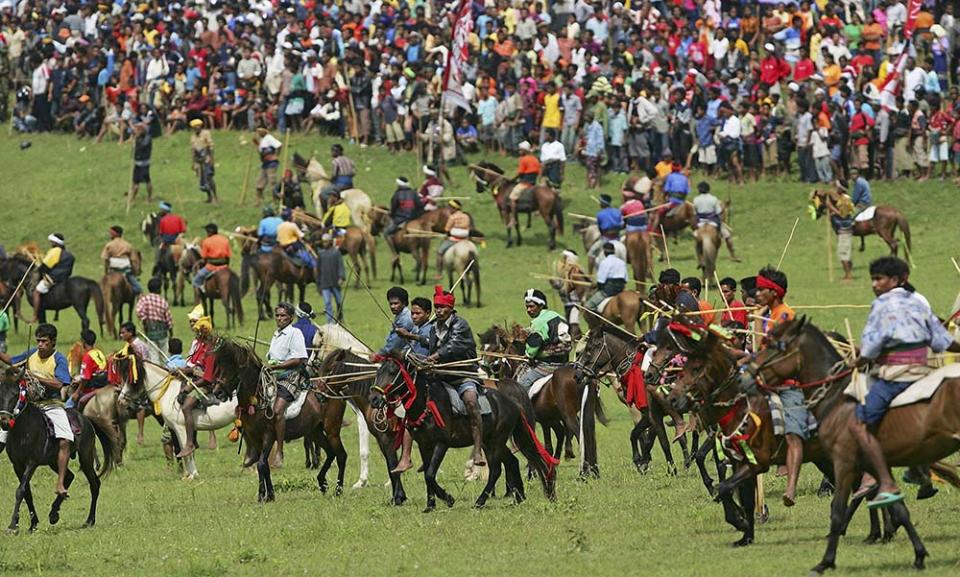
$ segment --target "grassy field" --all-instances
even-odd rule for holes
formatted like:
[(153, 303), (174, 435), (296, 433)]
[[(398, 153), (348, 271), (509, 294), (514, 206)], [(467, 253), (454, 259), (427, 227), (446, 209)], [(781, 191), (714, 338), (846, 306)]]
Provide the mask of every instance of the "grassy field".
[[(723, 523), (720, 507), (711, 503), (693, 471), (669, 478), (657, 452), (655, 468), (643, 478), (632, 471), (627, 444), (630, 417), (611, 395), (603, 392), (612, 426), (599, 430), (601, 480), (577, 483), (573, 463), (561, 467), (558, 502), (550, 505), (530, 486), (528, 502), (516, 508), (497, 500), (484, 512), (469, 509), (480, 485), (459, 480), (465, 450), (450, 453), (440, 479), (459, 500), (456, 508), (422, 516), (424, 489), (419, 477), (407, 475), (408, 506), (388, 508), (384, 464), (372, 458), (372, 486), (337, 498), (318, 495), (311, 474), (297, 465), (303, 449), (291, 446), (287, 467), (276, 474), (278, 502), (265, 507), (255, 504), (256, 477), (240, 471), (237, 453), (221, 436), (221, 450), (198, 453), (202, 481), (185, 483), (163, 466), (157, 427), (149, 426), (146, 447), (130, 447), (127, 464), (104, 482), (98, 529), (77, 532), (86, 508), (86, 483), (76, 485), (58, 528), (42, 524), (38, 535), (0, 536), (0, 574), (250, 575), (334, 572), (341, 575), (560, 574), (786, 575), (803, 573), (819, 559), (828, 525), (828, 501), (815, 497), (818, 475), (805, 469), (798, 506), (789, 511), (778, 505), (784, 482), (767, 477), (771, 522), (759, 528), (757, 545), (743, 551), (726, 547), (737, 535)], [(133, 242), (146, 251), (138, 222), (156, 207), (140, 200), (127, 217), (122, 194), (130, 182), (131, 149), (111, 143), (97, 145), (60, 136), (32, 136), (33, 147), (20, 151), (17, 138), (0, 138), (0, 193), (4, 214), (0, 240), (8, 248), (33, 239), (43, 247), (48, 233), (62, 231), (77, 259), (76, 274), (98, 279), (102, 271), (98, 256), (110, 224), (122, 224)], [(791, 279), (788, 301), (798, 304), (868, 304), (872, 298), (865, 266), (887, 250), (876, 237), (867, 240), (867, 253), (855, 253), (856, 282), (846, 285), (828, 283), (824, 222), (813, 223), (804, 212), (809, 186), (776, 181), (737, 187), (713, 181), (716, 195), (733, 200), (733, 226), (743, 263), (732, 263), (723, 252), (717, 267), (721, 276), (743, 277), (778, 259), (796, 218), (801, 217), (783, 266)], [(528, 273), (548, 273), (558, 253), (547, 253), (544, 223), (535, 221), (524, 247), (504, 250), (504, 235), (490, 198), (475, 194), (464, 169), (454, 169), (452, 194), (473, 197), (464, 203), (490, 240), (481, 253), (484, 308), (460, 310), (477, 330), (505, 320), (525, 321), (521, 293), (530, 286), (547, 287)], [(216, 139), (221, 205), (208, 207), (195, 186), (185, 134), (155, 141), (152, 171), (159, 199), (167, 199), (188, 219), (192, 235), (210, 220), (225, 229), (257, 223), (259, 210), (238, 203), (249, 150), (235, 133), (217, 133)], [(911, 279), (942, 315), (956, 298), (957, 277), (950, 262), (960, 236), (951, 216), (958, 190), (951, 182), (875, 184), (875, 200), (904, 208), (911, 221), (916, 268)], [(957, 575), (960, 497), (946, 488), (936, 499), (914, 506), (912, 513), (931, 552), (929, 575)], [(840, 574), (901, 574), (913, 557), (905, 535), (886, 546), (860, 547), (867, 518), (856, 519), (839, 555)], [(359, 170), (356, 184), (380, 202), (387, 202), (397, 175), (419, 180), (415, 157), (347, 147)], [(348, 290), (345, 323), (372, 345), (382, 341), (387, 323), (364, 290)], [(567, 170), (567, 211), (595, 212), (580, 166)], [(833, 309), (810, 313), (818, 326), (843, 330), (844, 317), (859, 332), (866, 309)], [(315, 153), (327, 165), (330, 140), (293, 135), (290, 152)], [(669, 247), (673, 263), (685, 276), (696, 272), (691, 239)], [(53, 477), (41, 471), (33, 484), (41, 512), (50, 505)], [(0, 465), (0, 504), (12, 502), (15, 484), (10, 467)], [(356, 436), (354, 427), (347, 430), (348, 485), (356, 479)], [(380, 278), (373, 285), (380, 298), (387, 287), (387, 250), (379, 243)], [(66, 342), (79, 332), (75, 314), (65, 311), (59, 324)], [(569, 220), (560, 244), (583, 251)], [(175, 310), (177, 334), (187, 339), (184, 309)], [(27, 343), (24, 327), (10, 338), (13, 352)], [(621, 179), (606, 178), (604, 190), (615, 195)], [(254, 321), (250, 319), (237, 333), (253, 335)], [(433, 289), (408, 286), (412, 294), (430, 295)], [(249, 319), (255, 318), (253, 298), (244, 301)], [(307, 289), (315, 308), (323, 303), (314, 289)], [(512, 171), (514, 160), (493, 158)], [(412, 277), (412, 261), (406, 255), (404, 263)]]

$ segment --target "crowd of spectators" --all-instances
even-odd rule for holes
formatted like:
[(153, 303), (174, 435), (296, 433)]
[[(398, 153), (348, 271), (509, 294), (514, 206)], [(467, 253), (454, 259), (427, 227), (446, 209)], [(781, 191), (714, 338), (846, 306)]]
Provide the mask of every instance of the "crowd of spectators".
[[(646, 171), (652, 175), (663, 161), (728, 176), (737, 182), (791, 172), (808, 183), (844, 178), (852, 166), (874, 178), (947, 176), (960, 166), (960, 95), (956, 89), (960, 33), (955, 1), (923, 0), (911, 41), (906, 42), (907, 1), (861, 0), (787, 2), (699, 0), (616, 1), (602, 0), (477, 0), (472, 3), (473, 24), (463, 92), (471, 110), (450, 106), (438, 123), (438, 109), (457, 2), (392, 0), (182, 0), (178, 1), (0, 0), (0, 65), (3, 108), (19, 131), (60, 131), (97, 139), (128, 140), (136, 124), (147, 124), (155, 137), (186, 128), (190, 120), (201, 119), (208, 128), (320, 132), (400, 151), (430, 141), (445, 161), (453, 163), (471, 151), (516, 155), (521, 141), (542, 145), (549, 131), (563, 144), (567, 162), (599, 157), (605, 172)], [(883, 96), (885, 83), (903, 51), (909, 54), (896, 92)]]

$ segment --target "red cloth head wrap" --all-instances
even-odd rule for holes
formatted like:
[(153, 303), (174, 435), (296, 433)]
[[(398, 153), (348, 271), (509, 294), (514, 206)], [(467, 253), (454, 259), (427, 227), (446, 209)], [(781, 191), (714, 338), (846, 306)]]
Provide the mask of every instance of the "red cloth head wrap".
[(758, 289), (763, 288), (771, 290), (777, 294), (780, 299), (784, 298), (786, 291), (783, 287), (763, 276), (758, 275), (756, 278), (756, 285)]
[(433, 304), (436, 306), (444, 306), (452, 308), (455, 306), (455, 296), (445, 291), (441, 285), (435, 285), (435, 292), (433, 300)]

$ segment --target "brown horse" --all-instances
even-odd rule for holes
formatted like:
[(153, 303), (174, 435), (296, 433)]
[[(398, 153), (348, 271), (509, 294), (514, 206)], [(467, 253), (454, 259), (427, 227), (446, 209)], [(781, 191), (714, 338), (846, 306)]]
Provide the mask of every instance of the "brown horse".
[(695, 251), (698, 263), (698, 267), (702, 272), (702, 277), (704, 286), (714, 282), (717, 258), (721, 240), (719, 228), (710, 224), (705, 224), (695, 230), (694, 234), (695, 244)]
[[(111, 269), (102, 278), (100, 284), (104, 299), (104, 321), (111, 337), (116, 338), (118, 333), (119, 327), (123, 322), (123, 306), (127, 304), (127, 321), (133, 322), (133, 314), (135, 295), (129, 282), (123, 273)], [(134, 268), (134, 274), (139, 274), (139, 254), (138, 252), (137, 264)]]
[(592, 329), (597, 327), (604, 323), (604, 319), (616, 325), (621, 325), (628, 333), (635, 333), (636, 326), (642, 314), (648, 311), (641, 292), (625, 290), (610, 299), (604, 307), (602, 313), (597, 313), (593, 311), (584, 310), (588, 326)]
[[(264, 398), (264, 387), (261, 380), (264, 365), (249, 347), (224, 339), (216, 346), (216, 366), (225, 392), (237, 395), (242, 434), (248, 445), (248, 459), (256, 459), (244, 465), (256, 463), (259, 479), (258, 499), (261, 503), (276, 500), (268, 460), (276, 439), (273, 421), (278, 417), (272, 414), (273, 399)], [(323, 494), (330, 488), (325, 477), (335, 457), (337, 462), (338, 476), (334, 494), (342, 494), (347, 455), (339, 435), (346, 405), (343, 400), (322, 397), (310, 390), (297, 417), (286, 420), (285, 442), (310, 435), (326, 451), (327, 457), (317, 476), (318, 487)]]
[(553, 250), (556, 246), (556, 233), (564, 234), (563, 213), (562, 201), (559, 192), (548, 186), (539, 185), (533, 186), (533, 201), (529, 206), (517, 202), (516, 215), (511, 226), (511, 205), (509, 196), (517, 182), (513, 179), (506, 179), (503, 169), (490, 162), (484, 161), (470, 167), (471, 176), (476, 182), (477, 193), (483, 193), (490, 189), (493, 195), (503, 223), (507, 228), (507, 248), (514, 246), (512, 232), (516, 231), (517, 247), (522, 244), (519, 221), (519, 214), (528, 214), (528, 228), (530, 216), (534, 211), (539, 212), (549, 230), (548, 250)]
[[(426, 284), (429, 263), (431, 238), (436, 233), (433, 229), (438, 219), (428, 212), (418, 218), (409, 221), (393, 234), (388, 243), (393, 254), (391, 269), (391, 283), (398, 275), (400, 284), (405, 283), (399, 254), (408, 253), (412, 255), (416, 263), (415, 272), (416, 282), (421, 285)], [(389, 211), (384, 207), (377, 206), (373, 211), (377, 216), (371, 226), (371, 234), (378, 235), (391, 223)]]
[(637, 285), (637, 291), (641, 290), (643, 284), (649, 280), (654, 280), (653, 271), (651, 264), (651, 256), (650, 235), (646, 232), (631, 232), (626, 234), (624, 242), (627, 250), (627, 261), (631, 266), (633, 274), (633, 279)]
[[(888, 245), (892, 255), (897, 256), (899, 248), (899, 240), (895, 237), (898, 228), (903, 232), (907, 259), (912, 259), (912, 252), (910, 226), (906, 215), (897, 208), (889, 205), (877, 205), (873, 216), (870, 220), (854, 221), (853, 236), (860, 237), (860, 252), (865, 251), (865, 237), (876, 234)], [(810, 205), (818, 219), (827, 213), (827, 199), (835, 200), (836, 196), (835, 192), (816, 189), (810, 194)]]
[(195, 288), (195, 304), (203, 304), (212, 321), (214, 317), (214, 301), (219, 298), (225, 310), (227, 321), (227, 328), (234, 328), (243, 323), (243, 313), (240, 288), (240, 279), (230, 268), (224, 267), (213, 274), (205, 281), (203, 293)]
[[(844, 534), (849, 519), (858, 503), (847, 504), (853, 486), (860, 480), (865, 464), (852, 431), (857, 401), (845, 394), (851, 372), (840, 355), (821, 331), (803, 318), (778, 325), (771, 336), (771, 346), (760, 352), (740, 379), (740, 388), (776, 388), (788, 379), (796, 379), (819, 423), (819, 438), (832, 462), (837, 484), (831, 508), (828, 542), (824, 557), (811, 571), (816, 575), (835, 567), (836, 553), (840, 536)], [(939, 461), (955, 453), (960, 447), (960, 378), (946, 378), (929, 400), (889, 409), (875, 431), (888, 467), (929, 467), (954, 486), (960, 486), (960, 479)], [(894, 524), (905, 528), (914, 550), (914, 567), (922, 570), (927, 552), (911, 521), (906, 505), (902, 501), (887, 507)]]
[(372, 234), (357, 227), (348, 227), (339, 247), (340, 253), (349, 256), (353, 272), (356, 276), (355, 287), (360, 289), (361, 281), (360, 272), (362, 268), (366, 277), (367, 286), (371, 286), (371, 268), (374, 280), (377, 276), (376, 263), (376, 243), (375, 238)]
[(656, 240), (654, 245), (660, 252), (660, 261), (665, 261), (666, 249), (665, 244), (667, 239), (663, 236), (673, 236), (676, 242), (680, 233), (686, 230), (695, 230), (697, 221), (696, 213), (691, 202), (684, 202), (683, 204), (667, 207), (651, 214), (651, 234)]
[(277, 246), (272, 251), (267, 253), (260, 252), (256, 257), (254, 268), (258, 279), (258, 285), (257, 296), (260, 319), (269, 318), (272, 311), (270, 299), (270, 294), (275, 282), (280, 284), (280, 299), (293, 300), (295, 285), (299, 290), (299, 302), (304, 302), (306, 285), (314, 281), (313, 271), (308, 267), (298, 265)]
[[(595, 421), (599, 420), (604, 426), (608, 424), (595, 380), (582, 379), (578, 369), (579, 363), (563, 365), (553, 372), (552, 376), (532, 399), (536, 420), (544, 431), (544, 446), (557, 460), (563, 451), (566, 458), (573, 458), (572, 440), (577, 437), (582, 443), (583, 461), (580, 473), (582, 477), (599, 475), (596, 444)], [(504, 327), (494, 326), (479, 337), (483, 352), (501, 353), (517, 357), (524, 356), (526, 335), (524, 329), (516, 325), (509, 331)], [(500, 378), (513, 378), (521, 365), (505, 357), (496, 357)], [(553, 447), (551, 433), (556, 437), (557, 445)]]
[(191, 279), (195, 268), (201, 260), (199, 241), (197, 238), (190, 243), (183, 245), (178, 258), (175, 260), (176, 266), (176, 272), (174, 273), (176, 277), (175, 298), (179, 293), (181, 301), (180, 305), (184, 304), (183, 300), (185, 292), (185, 287), (189, 279)]

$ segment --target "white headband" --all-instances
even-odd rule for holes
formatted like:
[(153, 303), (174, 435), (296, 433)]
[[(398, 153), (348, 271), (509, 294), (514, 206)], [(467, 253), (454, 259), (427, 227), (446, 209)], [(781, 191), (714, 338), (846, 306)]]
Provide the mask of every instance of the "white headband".
[(398, 186), (409, 186), (409, 181), (403, 178), (397, 178), (395, 182)]
[(48, 241), (52, 243), (56, 244), (60, 246), (64, 246), (64, 241), (60, 238), (54, 234), (50, 234), (47, 238)]
[(527, 289), (524, 299), (525, 302), (532, 302), (541, 306), (546, 306), (546, 301), (533, 293), (535, 289)]

